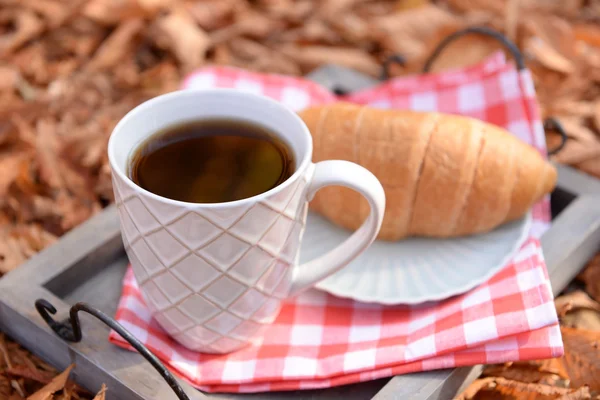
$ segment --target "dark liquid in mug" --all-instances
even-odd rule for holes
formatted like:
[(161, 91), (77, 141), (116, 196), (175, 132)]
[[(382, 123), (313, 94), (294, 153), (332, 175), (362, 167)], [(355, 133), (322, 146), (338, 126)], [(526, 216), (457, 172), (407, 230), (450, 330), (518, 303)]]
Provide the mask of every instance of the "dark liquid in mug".
[(267, 191), (279, 185), (292, 175), (295, 167), (292, 153), (289, 147), (270, 130), (260, 125), (247, 122), (225, 119), (213, 119), (190, 122), (170, 127), (156, 133), (139, 146), (134, 153), (130, 167), (130, 177), (139, 186), (160, 196), (175, 200), (197, 203), (218, 203), (238, 200), (254, 196)]

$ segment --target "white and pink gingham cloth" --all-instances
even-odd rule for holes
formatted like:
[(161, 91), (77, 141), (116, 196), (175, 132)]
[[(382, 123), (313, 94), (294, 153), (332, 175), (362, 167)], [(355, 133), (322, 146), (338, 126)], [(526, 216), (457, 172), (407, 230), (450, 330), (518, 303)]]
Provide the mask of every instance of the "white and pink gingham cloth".
[[(171, 339), (151, 317), (130, 269), (125, 276), (123, 294), (115, 318), (170, 367), (172, 371), (199, 389), (212, 392), (256, 392), (324, 388), (413, 372), (469, 365), (557, 357), (563, 355), (563, 346), (552, 294), (539, 240), (550, 222), (548, 198), (534, 206), (531, 235), (510, 263), (486, 283), (462, 295), (436, 303), (419, 306), (386, 306), (360, 303), (311, 290), (287, 302), (265, 336), (250, 346), (228, 355), (209, 355), (189, 351)], [(431, 75), (395, 78), (376, 87), (346, 96), (342, 100), (380, 107), (444, 112), (471, 116), (503, 127), (537, 148), (545, 156), (545, 141), (543, 129), (536, 106), (533, 84), (529, 71), (518, 71), (499, 53), (482, 63), (463, 70)], [(313, 105), (334, 102), (340, 99), (317, 84), (301, 78), (259, 74), (232, 68), (215, 67), (198, 70), (185, 80), (183, 88), (233, 87), (270, 96), (297, 110)], [(110, 342), (133, 350), (117, 333), (111, 331)]]

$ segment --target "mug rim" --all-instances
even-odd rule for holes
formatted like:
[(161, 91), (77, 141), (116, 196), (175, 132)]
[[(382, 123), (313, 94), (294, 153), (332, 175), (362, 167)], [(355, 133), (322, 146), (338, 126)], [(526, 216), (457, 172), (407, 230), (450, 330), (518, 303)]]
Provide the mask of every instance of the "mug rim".
[[(156, 96), (141, 103), (126, 113), (115, 126), (110, 135), (107, 147), (108, 158), (112, 173), (116, 174), (120, 179), (135, 190), (156, 200), (176, 206), (211, 208), (235, 207), (257, 202), (266, 197), (276, 194), (289, 186), (302, 175), (311, 163), (313, 146), (311, 133), (304, 122), (297, 113), (287, 106), (265, 95), (247, 92), (233, 88), (193, 89), (181, 89)], [(121, 132), (125, 132), (125, 127), (135, 116), (174, 98), (185, 96), (194, 97), (199, 96), (210, 96), (217, 93), (232, 96), (244, 97), (251, 101), (257, 100), (264, 101), (288, 116), (300, 125), (306, 144), (306, 151), (293, 174), (283, 182), (275, 187), (256, 195), (238, 200), (216, 203), (196, 203), (177, 200), (158, 195), (136, 184), (120, 167), (116, 161), (115, 151), (117, 138)], [(128, 149), (130, 154), (133, 149)], [(280, 135), (279, 131), (274, 133)]]

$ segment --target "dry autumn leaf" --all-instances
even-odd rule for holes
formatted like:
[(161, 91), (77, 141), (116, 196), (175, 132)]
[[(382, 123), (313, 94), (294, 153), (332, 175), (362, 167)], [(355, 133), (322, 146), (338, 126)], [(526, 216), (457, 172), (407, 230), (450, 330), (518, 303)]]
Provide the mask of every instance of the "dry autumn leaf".
[(4, 65), (0, 65), (0, 91), (7, 91), (16, 88), (20, 79), (20, 74), (18, 69), (12, 66)]
[(561, 327), (561, 331), (565, 348), (565, 354), (563, 358), (565, 367), (569, 375), (571, 382), (574, 387), (588, 386), (593, 391), (600, 392), (600, 330), (596, 331), (592, 331), (565, 327)]
[(376, 36), (380, 38), (381, 43), (385, 49), (392, 53), (401, 55), (409, 60), (423, 56), (426, 49), (426, 45), (424, 41), (435, 34), (439, 30), (450, 26), (457, 27), (459, 20), (453, 15), (443, 9), (430, 4), (420, 7), (414, 8), (373, 19), (371, 22), (371, 28)]
[(525, 52), (533, 57), (544, 66), (552, 70), (566, 74), (574, 73), (575, 69), (575, 66), (572, 61), (563, 56), (541, 38), (537, 37), (531, 37), (527, 39), (525, 46)]
[(93, 399), (94, 400), (105, 400), (106, 398), (106, 387), (103, 383), (100, 391), (99, 391)]
[(600, 302), (600, 252), (588, 263), (583, 271), (579, 277), (585, 284), (585, 289), (587, 293), (597, 301)]
[(185, 3), (185, 7), (196, 23), (204, 30), (213, 30), (222, 28), (228, 25), (228, 20), (232, 18), (236, 7), (239, 9), (240, 4), (236, 4), (236, 0), (209, 0), (201, 2), (189, 2)]
[(204, 63), (207, 51), (211, 42), (209, 36), (195, 23), (193, 19), (184, 9), (180, 8), (164, 16), (159, 17), (156, 23), (158, 32), (154, 39), (161, 47), (171, 50), (177, 59), (183, 66), (185, 71), (200, 66)]
[(569, 60), (573, 60), (573, 67), (577, 60), (576, 41), (572, 26), (564, 19), (560, 17), (549, 15), (543, 16), (534, 14), (523, 22), (523, 27), (531, 31), (533, 37), (537, 37), (541, 39), (557, 53), (561, 56)]
[(274, 73), (293, 75), (301, 75), (301, 70), (297, 63), (288, 57), (257, 42), (247, 39), (239, 38), (231, 41), (230, 46), (232, 53), (236, 55), (237, 61), (231, 63), (240, 67), (244, 67), (251, 70), (262, 71), (268, 71)]
[(92, 70), (101, 70), (115, 67), (125, 56), (133, 50), (133, 39), (144, 27), (143, 19), (137, 18), (126, 20), (117, 27), (98, 49), (86, 67)]
[(512, 380), (528, 383), (540, 383), (552, 381), (556, 384), (560, 380), (568, 379), (568, 375), (559, 359), (550, 359), (540, 363), (532, 362), (509, 363), (502, 365), (494, 365), (486, 366), (482, 375), (488, 377), (501, 377)]
[(53, 380), (54, 374), (49, 371), (45, 371), (37, 369), (33, 369), (27, 366), (23, 365), (19, 365), (15, 366), (9, 367), (6, 370), (6, 374), (12, 377), (19, 378), (24, 378), (32, 380), (39, 383), (47, 384)]
[(565, 295), (561, 295), (555, 299), (555, 305), (559, 317), (564, 317), (568, 313), (582, 309), (588, 309), (600, 313), (600, 303), (593, 300), (583, 291), (575, 291)]
[(4, 8), (0, 10), (0, 23), (8, 23), (14, 26), (13, 32), (0, 36), (0, 56), (5, 56), (16, 50), (43, 31), (44, 27), (43, 21), (33, 12), (29, 10), (23, 10), (19, 12), (13, 9)]
[(592, 111), (593, 119), (596, 130), (600, 130), (600, 101), (596, 101), (593, 105)]
[[(448, 44), (435, 60), (431, 67), (430, 72), (435, 73), (452, 69), (463, 68), (481, 62), (487, 57), (499, 51), (504, 51), (503, 46), (496, 40), (487, 36), (475, 34), (464, 36)], [(419, 58), (412, 63), (411, 71), (415, 73), (420, 72), (426, 60), (435, 49), (443, 38), (457, 31), (459, 29), (453, 25), (439, 30), (433, 37), (427, 39), (424, 43), (426, 49), (424, 52), (425, 57)]]
[(320, 46), (302, 46), (288, 45), (278, 49), (285, 55), (299, 64), (303, 72), (308, 73), (322, 64), (329, 63), (338, 65), (353, 69), (372, 76), (377, 76), (381, 70), (380, 64), (371, 56), (367, 53), (361, 50), (349, 48), (344, 48)]
[(538, 383), (526, 383), (507, 379), (500, 377), (489, 377), (476, 380), (462, 393), (455, 400), (506, 399), (515, 400), (524, 398), (534, 400), (569, 399), (576, 399), (581, 398), (586, 399), (590, 399), (589, 389), (586, 387), (579, 389), (573, 389), (556, 387)]
[(505, 33), (508, 39), (515, 42), (517, 38), (517, 31), (519, 24), (519, 20), (520, 6), (521, 0), (507, 0), (505, 8)]
[[(561, 322), (564, 326), (577, 328), (591, 330), (600, 331), (600, 312), (595, 308), (591, 307), (589, 304), (577, 306), (571, 305), (572, 309), (566, 312), (566, 314), (561, 317)], [(582, 303), (583, 303), (583, 300), (578, 300)], [(560, 310), (559, 312), (564, 311), (565, 310)]]
[(74, 366), (74, 364), (69, 365), (63, 372), (55, 377), (45, 386), (27, 398), (27, 400), (51, 400), (55, 392), (62, 390), (67, 382), (70, 373)]
[(0, 332), (0, 399), (14, 399), (35, 398), (49, 398), (55, 400), (91, 400), (93, 395), (70, 381), (64, 372), (62, 376), (53, 368), (35, 356), (28, 352), (16, 343), (5, 337)]
[(93, 21), (103, 24), (110, 25), (115, 25), (130, 18), (136, 18), (144, 16), (144, 11), (138, 0), (88, 0), (82, 10), (82, 14)]
[(575, 23), (573, 27), (573, 31), (575, 36), (577, 40), (583, 41), (593, 46), (600, 47), (600, 28), (596, 24), (584, 23)]

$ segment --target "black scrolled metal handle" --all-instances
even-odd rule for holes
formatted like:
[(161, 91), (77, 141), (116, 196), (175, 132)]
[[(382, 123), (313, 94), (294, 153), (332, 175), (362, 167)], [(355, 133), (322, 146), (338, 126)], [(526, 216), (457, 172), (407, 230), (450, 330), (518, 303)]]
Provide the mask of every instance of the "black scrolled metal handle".
[(448, 36), (440, 42), (424, 65), (423, 70), (424, 73), (429, 72), (433, 63), (449, 43), (465, 35), (474, 33), (488, 36), (493, 38), (503, 44), (512, 55), (517, 65), (518, 70), (522, 70), (526, 68), (524, 58), (521, 52), (517, 46), (505, 36), (501, 33), (495, 30), (481, 26), (476, 26), (457, 31)]
[(562, 150), (565, 146), (568, 139), (566, 132), (563, 127), (558, 120), (552, 117), (548, 117), (544, 122), (544, 129), (554, 131), (560, 134), (561, 138), (561, 143), (554, 149), (548, 151), (548, 155), (551, 156), (556, 154)]
[(390, 75), (389, 69), (390, 65), (394, 64), (398, 64), (402, 66), (404, 66), (406, 62), (405, 58), (403, 56), (396, 54), (389, 56), (384, 62), (382, 66), (382, 71), (380, 75), (380, 80), (384, 81), (388, 79), (389, 79)]
[(35, 303), (35, 307), (40, 315), (55, 333), (64, 340), (71, 342), (80, 342), (82, 339), (82, 332), (78, 312), (83, 311), (95, 317), (107, 325), (118, 333), (148, 361), (154, 367), (170, 386), (180, 400), (189, 400), (189, 398), (177, 381), (161, 361), (137, 339), (119, 323), (98, 309), (82, 302), (78, 303), (71, 307), (69, 320), (62, 322), (57, 321), (52, 317), (57, 311), (55, 307), (45, 299), (38, 299)]

